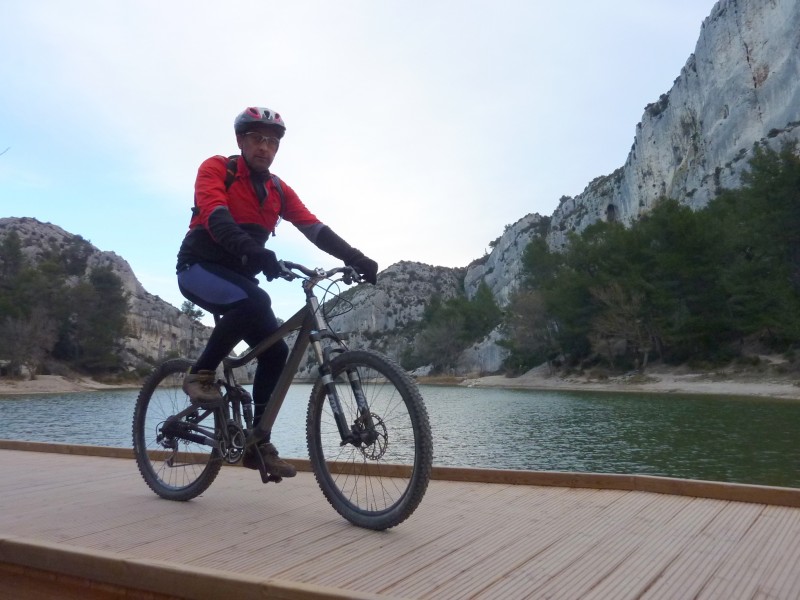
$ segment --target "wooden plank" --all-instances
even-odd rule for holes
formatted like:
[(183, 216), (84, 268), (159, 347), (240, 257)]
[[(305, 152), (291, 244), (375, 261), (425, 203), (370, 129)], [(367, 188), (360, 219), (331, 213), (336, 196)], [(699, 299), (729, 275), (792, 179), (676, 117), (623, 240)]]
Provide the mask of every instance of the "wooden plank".
[[(772, 587), (767, 582), (772, 581), (769, 575), (773, 572), (775, 564), (784, 554), (792, 552), (797, 546), (796, 541), (800, 532), (800, 513), (781, 507), (764, 507), (738, 542), (717, 566), (703, 588), (698, 594), (697, 598), (752, 597), (765, 588)], [(800, 598), (800, 590), (794, 589), (794, 594)]]
[(181, 600), (176, 596), (138, 590), (111, 584), (101, 583), (90, 579), (73, 577), (39, 569), (0, 564), (0, 579), (3, 598), (33, 600), (51, 600), (55, 598), (64, 600)]
[[(441, 509), (430, 516), (437, 524), (445, 528), (446, 532), (453, 527), (453, 523), (463, 521), (466, 526), (458, 528), (457, 534), (448, 533), (442, 534), (437, 527), (431, 528), (424, 515), (403, 526), (402, 533), (408, 532), (408, 538), (402, 538), (364, 557), (375, 567), (371, 573), (361, 575), (354, 579), (348, 579), (347, 574), (331, 569), (322, 576), (327, 585), (352, 585), (357, 589), (375, 585), (383, 593), (415, 596), (406, 586), (414, 586), (414, 582), (426, 582), (444, 577), (449, 580), (454, 572), (447, 563), (456, 556), (456, 562), (463, 561), (462, 553), (476, 551), (481, 555), (473, 560), (487, 560), (487, 553), (481, 550), (492, 541), (507, 545), (514, 541), (525, 532), (526, 522), (518, 518), (509, 520), (507, 511), (497, 509), (511, 504), (523, 495), (516, 486), (487, 486), (482, 487), (499, 489), (492, 496), (492, 503), (488, 504), (467, 494), (458, 506), (458, 514), (443, 519)], [(560, 489), (543, 495), (560, 498), (559, 505), (563, 507), (570, 503), (563, 498), (573, 495), (571, 490)], [(460, 584), (472, 588), (468, 573), (463, 573), (458, 577)], [(589, 510), (600, 510), (587, 503), (582, 506)], [(518, 511), (524, 509), (518, 504)]]
[[(649, 544), (658, 558), (653, 564), (655, 568), (647, 571), (647, 580), (640, 582), (642, 598), (657, 598), (694, 597), (703, 586), (717, 564), (739, 541), (762, 509), (759, 505), (722, 503), (718, 501), (697, 499), (693, 501), (681, 519), (671, 525), (670, 529), (662, 536), (667, 538), (667, 545), (663, 548), (652, 548), (653, 540)], [(700, 521), (693, 516), (699, 511), (703, 511), (705, 517)]]
[[(693, 500), (683, 497), (665, 497), (648, 494), (650, 502), (641, 504), (640, 508), (624, 506), (622, 512), (617, 512), (615, 518), (609, 520), (608, 526), (594, 542), (586, 545), (586, 550), (568, 565), (564, 565), (560, 571), (534, 592), (544, 597), (569, 591), (570, 596), (584, 598), (605, 585), (615, 598), (626, 597), (626, 591), (631, 594), (629, 578), (624, 574), (618, 577), (626, 563), (636, 561), (638, 556), (651, 554), (646, 541), (665, 530)], [(647, 562), (647, 568), (652, 568), (653, 556)], [(637, 589), (628, 597), (636, 597)], [(632, 494), (636, 498), (642, 494)]]
[(797, 567), (800, 562), (800, 545), (792, 542), (798, 537), (797, 525), (793, 523), (791, 527), (786, 528), (781, 544), (783, 551), (778, 553), (774, 558), (773, 566), (769, 573), (764, 578), (755, 597), (770, 598), (791, 597), (792, 594), (798, 595), (800, 588), (800, 571)]
[[(64, 576), (88, 579), (101, 572), (109, 585), (134, 586), (147, 579), (153, 593), (175, 594), (175, 581), (186, 582), (186, 598), (214, 597), (209, 590), (236, 589), (236, 598), (263, 597), (270, 584), (285, 597), (338, 598), (571, 598), (800, 598), (796, 565), (800, 555), (800, 512), (797, 508), (696, 497), (698, 491), (754, 498), (774, 497), (761, 491), (693, 482), (651, 481), (658, 493), (638, 491), (639, 477), (586, 476), (588, 488), (579, 488), (580, 476), (563, 478), (570, 486), (520, 484), (528, 476), (489, 472), (490, 484), (466, 481), (480, 476), (459, 471), (460, 481), (433, 480), (425, 499), (410, 520), (390, 531), (374, 532), (350, 526), (327, 504), (310, 472), (279, 484), (262, 485), (256, 472), (238, 468), (224, 468), (215, 483), (201, 498), (183, 503), (160, 500), (146, 487), (132, 461), (67, 452), (55, 454), (2, 450), (0, 458), (0, 522), (0, 579), (13, 566), (44, 570), (56, 563)], [(601, 489), (602, 482), (624, 489)], [(547, 474), (543, 479), (553, 484), (558, 478)], [(679, 494), (664, 494), (665, 485)]]
[(643, 523), (627, 523), (622, 531), (618, 534), (630, 539), (632, 548), (623, 561), (597, 579), (584, 595), (585, 599), (596, 599), (600, 600), (613, 596), (619, 598), (638, 598), (645, 594), (659, 574), (671, 564), (680, 553), (695, 532), (703, 529), (718, 516), (723, 507), (717, 502), (705, 502), (700, 499), (688, 499), (684, 497), (673, 497), (673, 503), (658, 503), (657, 508), (664, 511), (657, 519)]
[[(527, 505), (518, 505), (521, 514), (510, 520), (507, 513), (496, 511), (499, 522), (487, 521), (482, 518), (473, 526), (480, 535), (435, 562), (423, 562), (423, 567), (416, 572), (413, 578), (395, 580), (391, 587), (381, 588), (382, 592), (418, 598), (461, 598), (480, 588), (491, 577), (500, 577), (509, 570), (514, 570), (514, 564), (520, 554), (543, 553), (563, 539), (567, 533), (563, 522), (555, 517), (556, 507), (571, 512), (574, 526), (580, 527), (579, 522), (592, 519), (606, 508), (606, 503), (593, 503), (583, 494), (572, 494), (573, 490), (560, 489), (558, 494), (550, 494), (547, 502), (532, 502)], [(625, 492), (617, 492), (616, 497)]]
[[(61, 544), (56, 545), (16, 538), (0, 539), (0, 576), (19, 566), (26, 572), (44, 571), (53, 574), (56, 582), (65, 576), (73, 584), (87, 581), (89, 590), (82, 598), (92, 598), (91, 588), (125, 590), (125, 599), (130, 596), (148, 598), (147, 593), (191, 600), (217, 600), (222, 597), (240, 600), (262, 600), (266, 598), (273, 600), (387, 600), (388, 597), (333, 589), (287, 581), (254, 577), (240, 574), (234, 575), (212, 569), (195, 569), (184, 565), (159, 563), (146, 559), (131, 559), (108, 553), (85, 551)], [(6, 581), (0, 578), (0, 590), (5, 586)], [(46, 598), (61, 598), (57, 595)], [(10, 583), (16, 580), (12, 575)]]
[(612, 534), (620, 519), (629, 514), (641, 511), (654, 501), (655, 496), (628, 492), (621, 496), (613, 503), (587, 518), (573, 518), (559, 521), (561, 534), (555, 542), (544, 549), (519, 547), (513, 549), (504, 557), (507, 567), (487, 580), (472, 593), (474, 598), (523, 598), (537, 595), (566, 571), (574, 573), (575, 569), (601, 540)]

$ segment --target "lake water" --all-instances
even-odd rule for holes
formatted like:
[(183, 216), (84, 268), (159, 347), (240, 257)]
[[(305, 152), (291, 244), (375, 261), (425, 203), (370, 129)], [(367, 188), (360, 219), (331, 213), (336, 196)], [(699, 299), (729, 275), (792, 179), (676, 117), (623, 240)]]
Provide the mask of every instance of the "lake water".
[[(800, 403), (780, 400), (699, 396), (484, 389), (456, 387), (420, 386), (429, 412), (435, 447), (434, 465), (584, 472), (640, 474), (758, 484), (800, 487)], [(122, 447), (131, 447), (131, 426), (136, 390), (118, 390), (72, 394), (0, 397), (0, 438), (24, 440)], [(283, 456), (305, 458), (305, 415), (310, 385), (293, 385), (273, 430), (273, 440)]]

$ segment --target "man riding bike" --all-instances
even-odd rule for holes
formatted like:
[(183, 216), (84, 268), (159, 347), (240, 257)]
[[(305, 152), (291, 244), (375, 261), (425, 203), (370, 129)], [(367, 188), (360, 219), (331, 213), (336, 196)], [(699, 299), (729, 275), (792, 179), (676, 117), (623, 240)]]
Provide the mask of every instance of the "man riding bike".
[[(241, 340), (253, 346), (278, 328), (269, 295), (259, 287), (256, 275), (263, 272), (269, 282), (280, 274), (280, 265), (274, 252), (264, 246), (281, 217), (293, 224), (317, 247), (356, 269), (368, 283), (376, 284), (378, 264), (351, 246), (307, 209), (294, 190), (269, 172), (286, 130), (285, 122), (278, 113), (267, 108), (249, 107), (235, 118), (234, 129), (241, 157), (212, 156), (200, 164), (195, 185), (195, 206), (189, 228), (178, 253), (177, 272), (179, 288), (184, 297), (198, 306), (220, 317), (205, 348), (184, 380), (183, 390), (197, 406), (212, 405), (222, 399), (216, 380), (216, 368)], [(288, 356), (288, 346), (281, 341), (259, 357), (253, 383), (254, 419), (256, 424), (264, 411)], [(260, 452), (269, 472), (282, 477), (293, 477), (297, 472), (292, 465), (281, 459), (268, 434), (258, 445), (250, 448), (243, 458), (244, 467), (258, 469), (258, 457), (254, 452)]]

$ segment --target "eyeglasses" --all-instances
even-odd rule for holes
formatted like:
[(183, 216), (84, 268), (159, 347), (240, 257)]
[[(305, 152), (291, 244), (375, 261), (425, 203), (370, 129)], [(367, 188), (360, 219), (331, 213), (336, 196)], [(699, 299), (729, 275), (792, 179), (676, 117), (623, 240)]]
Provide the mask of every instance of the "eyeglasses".
[(276, 137), (268, 136), (263, 135), (257, 132), (247, 132), (245, 135), (256, 145), (260, 145), (266, 143), (269, 148), (274, 149), (278, 149), (280, 144), (280, 139)]

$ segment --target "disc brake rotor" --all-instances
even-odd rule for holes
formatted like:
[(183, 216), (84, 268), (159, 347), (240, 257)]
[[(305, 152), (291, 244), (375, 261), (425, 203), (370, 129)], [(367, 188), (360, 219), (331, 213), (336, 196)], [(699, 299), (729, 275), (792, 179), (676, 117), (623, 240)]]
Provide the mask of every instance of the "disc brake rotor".
[(388, 436), (388, 431), (383, 421), (379, 416), (372, 414), (371, 416), (374, 424), (376, 437), (374, 442), (368, 445), (362, 445), (359, 448), (364, 457), (369, 460), (378, 460), (383, 457), (389, 445)]

